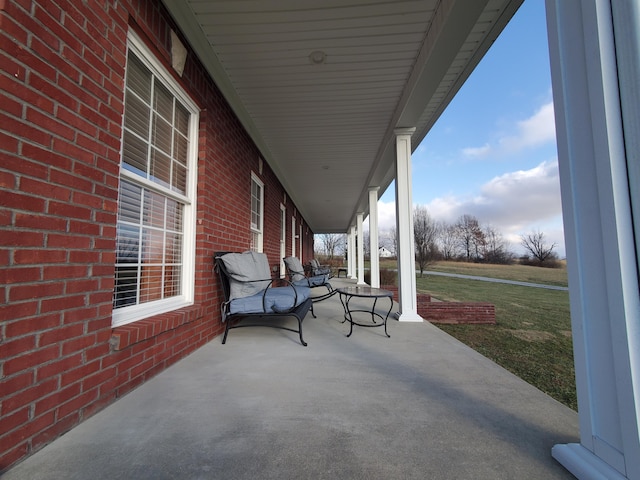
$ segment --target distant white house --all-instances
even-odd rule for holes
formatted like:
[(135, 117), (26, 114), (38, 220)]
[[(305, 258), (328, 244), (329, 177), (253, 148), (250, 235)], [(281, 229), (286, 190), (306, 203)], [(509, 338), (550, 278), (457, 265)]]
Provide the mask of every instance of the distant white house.
[(393, 253), (384, 247), (380, 247), (379, 250), (379, 257), (382, 258), (386, 258), (393, 257)]

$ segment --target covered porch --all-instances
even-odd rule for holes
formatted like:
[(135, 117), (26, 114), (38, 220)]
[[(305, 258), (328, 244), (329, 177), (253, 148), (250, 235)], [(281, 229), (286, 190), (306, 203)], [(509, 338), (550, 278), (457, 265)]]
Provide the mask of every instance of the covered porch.
[[(226, 345), (215, 339), (7, 472), (4, 480), (57, 478), (80, 479), (134, 478), (139, 479), (202, 478), (267, 479), (271, 478), (430, 479), (472, 478), (477, 479), (502, 479), (525, 478), (566, 479), (574, 477), (550, 456), (553, 444), (578, 442), (579, 436), (577, 414), (428, 323), (389, 321), (389, 339), (380, 328), (357, 328), (348, 339), (348, 325), (341, 323), (343, 312), (338, 297), (316, 304), (316, 320), (308, 315), (303, 324), (308, 347), (301, 346), (295, 333), (266, 328), (232, 329)], [(334, 286), (346, 285), (355, 281), (333, 278)]]

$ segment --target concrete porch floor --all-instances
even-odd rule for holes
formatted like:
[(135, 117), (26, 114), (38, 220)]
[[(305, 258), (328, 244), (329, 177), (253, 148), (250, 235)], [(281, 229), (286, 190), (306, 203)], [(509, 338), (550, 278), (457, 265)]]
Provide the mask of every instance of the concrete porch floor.
[[(265, 479), (569, 479), (574, 478), (550, 456), (553, 444), (579, 441), (577, 414), (426, 322), (405, 324), (390, 318), (387, 339), (382, 328), (354, 327), (354, 334), (348, 339), (349, 324), (342, 323), (342, 307), (337, 295), (315, 305), (317, 319), (307, 315), (303, 331), (308, 347), (302, 346), (296, 333), (268, 328), (231, 329), (226, 346), (218, 338), (166, 370), (4, 474), (3, 480), (30, 479)], [(351, 280), (333, 278), (333, 286), (350, 284)], [(379, 306), (387, 308), (386, 299)]]

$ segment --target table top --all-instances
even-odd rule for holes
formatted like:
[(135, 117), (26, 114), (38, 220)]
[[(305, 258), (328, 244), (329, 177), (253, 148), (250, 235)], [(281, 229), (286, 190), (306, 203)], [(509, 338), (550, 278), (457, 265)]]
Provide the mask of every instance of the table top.
[(393, 292), (386, 290), (377, 288), (373, 288), (369, 286), (365, 285), (356, 285), (358, 286), (341, 287), (336, 290), (341, 294), (352, 296), (365, 297), (393, 297)]

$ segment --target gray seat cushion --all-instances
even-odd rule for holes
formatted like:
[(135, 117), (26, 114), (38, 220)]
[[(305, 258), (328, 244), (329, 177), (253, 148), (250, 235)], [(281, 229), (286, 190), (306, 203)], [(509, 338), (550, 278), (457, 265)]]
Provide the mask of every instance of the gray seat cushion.
[(239, 298), (249, 297), (263, 290), (269, 286), (271, 281), (271, 274), (267, 257), (264, 253), (249, 251), (241, 253), (229, 253), (222, 256), (221, 258), (229, 275), (230, 295), (231, 300)]
[(326, 284), (328, 279), (327, 280), (327, 275), (319, 275), (311, 277), (302, 277), (304, 278), (296, 281), (293, 281), (294, 285), (299, 286), (304, 286), (313, 287), (322, 286)]
[[(303, 286), (296, 286), (294, 291), (294, 287), (290, 286), (270, 288), (263, 295), (262, 291), (251, 296), (233, 299), (230, 303), (229, 310), (229, 314), (254, 313), (274, 313), (287, 312), (304, 302), (310, 297), (310, 288)], [(297, 300), (296, 298), (295, 293), (297, 293)]]
[(284, 263), (290, 274), (291, 281), (295, 283), (305, 279), (304, 268), (300, 260), (296, 257), (290, 256), (283, 259)]

